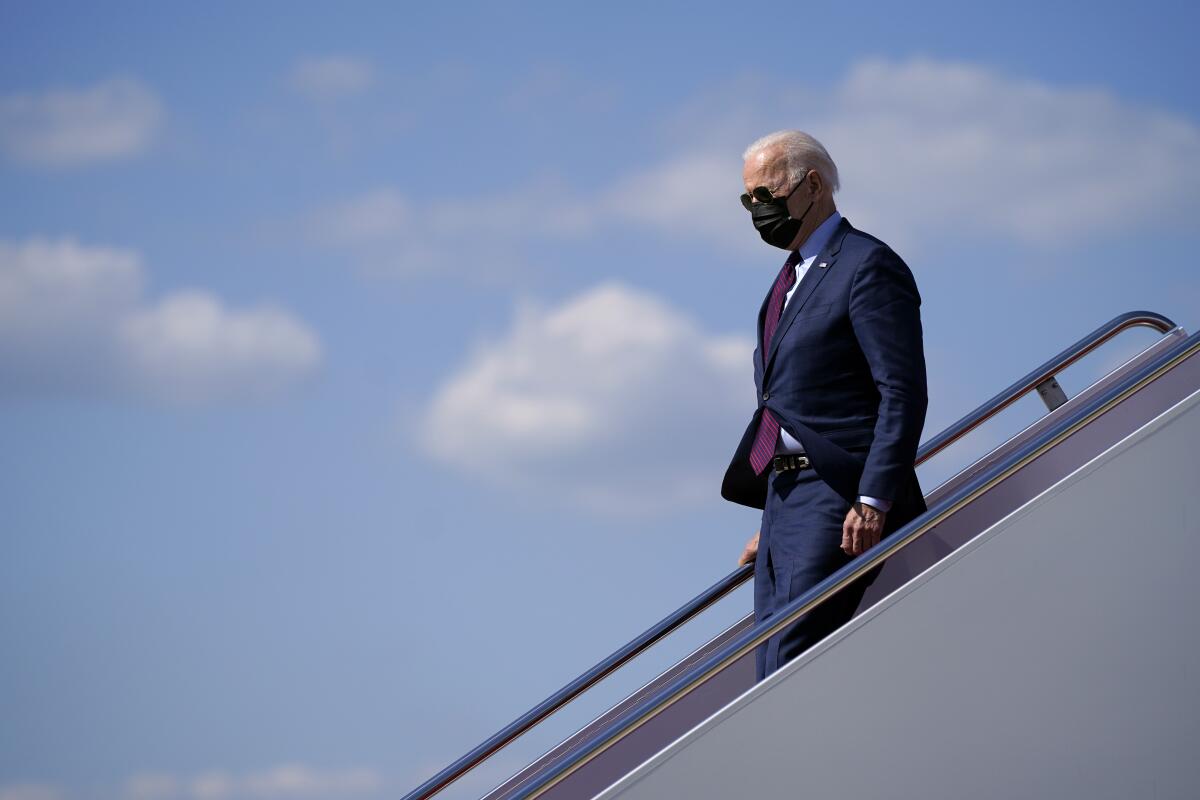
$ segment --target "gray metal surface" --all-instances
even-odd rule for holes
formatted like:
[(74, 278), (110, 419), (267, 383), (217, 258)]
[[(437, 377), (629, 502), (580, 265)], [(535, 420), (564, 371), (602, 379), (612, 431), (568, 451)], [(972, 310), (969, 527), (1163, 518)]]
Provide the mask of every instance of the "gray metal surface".
[[(876, 581), (868, 589), (858, 607), (862, 611), (1008, 513), (1200, 387), (1200, 356), (1196, 354), (1100, 417), (936, 527), (934, 531), (888, 560)], [(979, 475), (998, 464), (1131, 375), (1135, 370), (1175, 348), (1186, 338), (1180, 330), (1160, 340), (984, 456), (925, 495), (930, 508), (956, 492)]]
[(607, 790), (596, 800), (675, 797), (1002, 798), (1022, 797), (1189, 798), (1200, 796), (1200, 764), (1193, 755), (1200, 740), (1200, 631), (1192, 612), (1200, 595), (1195, 575), (1200, 558), (1200, 513), (1193, 498), (1200, 481), (1200, 391), (1190, 396), (1074, 471), (718, 712)]

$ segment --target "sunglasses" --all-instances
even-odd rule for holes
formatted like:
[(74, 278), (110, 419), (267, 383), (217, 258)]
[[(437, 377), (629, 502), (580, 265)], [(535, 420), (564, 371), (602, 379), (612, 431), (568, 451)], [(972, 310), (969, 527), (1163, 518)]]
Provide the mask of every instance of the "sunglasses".
[(804, 175), (786, 196), (779, 198), (773, 196), (768, 188), (764, 186), (755, 187), (750, 193), (741, 193), (740, 198), (741, 202), (746, 210), (751, 210), (755, 200), (761, 203), (771, 203), (782, 199), (786, 201), (791, 195), (804, 181), (807, 177), (807, 170)]

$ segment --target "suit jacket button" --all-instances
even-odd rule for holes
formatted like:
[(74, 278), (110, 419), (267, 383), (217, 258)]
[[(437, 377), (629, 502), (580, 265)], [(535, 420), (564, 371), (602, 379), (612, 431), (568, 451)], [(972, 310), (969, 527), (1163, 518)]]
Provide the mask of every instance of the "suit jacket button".
[(763, 396), (763, 400), (765, 401), (769, 399), (769, 393), (764, 391)]

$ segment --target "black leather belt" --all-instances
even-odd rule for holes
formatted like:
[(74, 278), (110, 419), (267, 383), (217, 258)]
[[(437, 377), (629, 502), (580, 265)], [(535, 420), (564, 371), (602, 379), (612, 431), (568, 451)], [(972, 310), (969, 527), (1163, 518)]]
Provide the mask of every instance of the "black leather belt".
[(782, 454), (773, 456), (773, 468), (774, 472), (778, 473), (793, 469), (802, 470), (811, 468), (811, 464), (807, 455), (799, 454)]

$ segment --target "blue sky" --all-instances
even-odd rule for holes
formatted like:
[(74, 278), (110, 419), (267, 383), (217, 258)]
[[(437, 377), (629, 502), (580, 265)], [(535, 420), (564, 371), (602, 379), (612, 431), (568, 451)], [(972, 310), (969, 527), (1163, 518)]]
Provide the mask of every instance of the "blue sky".
[[(737, 204), (743, 146), (770, 130), (798, 126), (822, 138), (843, 173), (838, 207), (856, 224), (890, 242), (911, 266), (921, 289), (931, 396), (925, 439), (1074, 338), (1126, 309), (1152, 308), (1193, 329), (1200, 324), (1200, 282), (1193, 264), (1200, 204), (1200, 97), (1194, 84), (1196, 11), (1184, 4), (887, 4), (735, 10), (728, 4), (337, 4), (1, 4), (0, 13), (0, 644), (0, 800), (309, 797), (368, 798), (400, 795), (729, 570), (758, 521), (756, 513), (721, 501), (718, 480), (754, 406), (750, 359), (755, 313), (779, 265)], [(446, 796), (470, 797), (751, 605), (743, 591), (572, 712)], [(1037, 415), (1028, 400), (921, 474), (926, 488)], [(1070, 393), (1153, 339), (1133, 333), (1062, 376)]]

